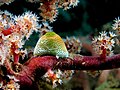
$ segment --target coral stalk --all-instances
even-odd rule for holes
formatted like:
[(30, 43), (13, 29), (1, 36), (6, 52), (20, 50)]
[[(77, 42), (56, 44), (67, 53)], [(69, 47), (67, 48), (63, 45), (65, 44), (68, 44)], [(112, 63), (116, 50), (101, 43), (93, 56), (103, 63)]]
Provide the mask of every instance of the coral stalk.
[(60, 60), (56, 67), (62, 69), (78, 70), (107, 70), (108, 69), (119, 68), (120, 66), (119, 62), (120, 64), (120, 54), (118, 54), (111, 57), (109, 57), (103, 58), (105, 59), (104, 61), (102, 57), (96, 56), (84, 56), (76, 55), (73, 59), (73, 60), (69, 58), (62, 60)]
[(19, 62), (19, 54), (14, 53), (14, 64), (20, 63)]
[(18, 50), (18, 47), (15, 43), (15, 42), (10, 43), (12, 44), (11, 47), (11, 52), (13, 55), (14, 59), (14, 63), (17, 63), (15, 64), (19, 63), (19, 53), (16, 53), (16, 50)]
[[(23, 66), (23, 68), (21, 72), (18, 72), (20, 73), (16, 75), (16, 78), (20, 80), (21, 87), (22, 86), (30, 86), (34, 83), (33, 82), (37, 80), (36, 77), (38, 78), (39, 76), (39, 78), (45, 74), (48, 69), (59, 68), (59, 69), (68, 70), (104, 70), (108, 69), (119, 68), (120, 66), (120, 54), (116, 54), (118, 55), (115, 55), (111, 57), (106, 57), (105, 59), (107, 60), (101, 60), (101, 57), (93, 56), (85, 56), (75, 55), (73, 59), (69, 58), (59, 59), (55, 58), (57, 57), (51, 56), (34, 57), (27, 61)], [(107, 62), (104, 62), (105, 61)]]
[(2, 33), (6, 36), (12, 33), (12, 29), (10, 28), (7, 29), (2, 31)]

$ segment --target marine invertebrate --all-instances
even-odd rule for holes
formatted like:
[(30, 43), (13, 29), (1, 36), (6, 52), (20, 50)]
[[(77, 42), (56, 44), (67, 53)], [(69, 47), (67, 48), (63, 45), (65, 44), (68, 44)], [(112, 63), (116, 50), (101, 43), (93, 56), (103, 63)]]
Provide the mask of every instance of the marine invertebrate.
[(15, 0), (0, 0), (0, 6), (4, 4), (8, 4), (9, 6), (9, 3), (13, 2)]
[[(21, 87), (21, 89), (25, 90), (24, 88), (36, 89), (37, 90), (35, 87), (35, 83), (38, 79), (38, 77), (44, 79), (49, 82), (53, 84), (54, 88), (57, 84), (61, 84), (70, 79), (75, 69), (76, 70), (100, 70), (118, 68), (120, 67), (120, 54), (116, 55), (113, 55), (112, 51), (114, 46), (115, 46), (115, 42), (113, 38), (117, 36), (114, 33), (110, 32), (109, 33), (105, 32), (100, 33), (99, 37), (94, 38), (92, 44), (95, 51), (96, 56), (83, 56), (79, 55), (81, 46), (80, 41), (74, 38), (66, 39), (65, 44), (60, 36), (53, 32), (48, 32), (51, 27), (46, 23), (48, 22), (43, 22), (42, 21), (42, 25), (38, 23), (39, 21), (37, 16), (31, 12), (28, 11), (21, 15), (17, 16), (15, 16), (7, 12), (1, 12), (0, 15), (0, 66), (5, 66), (8, 74), (12, 75), (16, 78), (10, 76), (7, 76), (12, 79), (6, 84), (5, 82), (5, 88), (9, 87), (9, 86), (16, 89), (19, 89), (19, 83)], [(35, 2), (40, 2), (40, 6), (41, 14), (39, 14), (43, 17), (43, 21), (47, 21), (53, 22), (55, 19), (58, 12), (57, 9), (60, 8), (68, 9), (72, 6), (77, 5), (78, 1), (76, 0), (70, 0), (66, 1), (66, 0), (59, 1), (53, 0), (49, 1), (43, 0), (42, 1), (36, 0), (30, 0), (28, 1)], [(23, 64), (21, 70), (14, 70), (13, 64), (17, 65), (19, 68), (19, 57), (20, 55), (24, 57), (27, 53), (23, 48), (23, 44), (24, 45), (26, 40), (28, 40), (33, 31), (37, 31), (39, 30), (43, 30), (42, 35), (35, 48), (34, 55), (34, 57), (32, 57), (27, 61)], [(70, 57), (69, 56), (68, 52), (73, 53), (78, 53), (72, 56), (72, 58)], [(3, 83), (1, 79), (0, 83), (3, 89), (4, 89)], [(1, 68), (0, 75), (2, 76), (2, 70)], [(19, 80), (18, 82), (17, 82), (15, 78)], [(3, 80), (3, 77), (0, 77), (0, 79), (2, 78)], [(65, 46), (66, 43), (67, 49)]]
[(108, 56), (112, 56), (113, 54), (112, 48), (116, 45), (114, 45), (115, 43), (114, 37), (118, 36), (112, 32), (108, 32), (108, 33), (104, 31), (105, 32), (101, 32), (100, 35), (100, 36), (94, 38), (92, 42), (93, 48), (95, 55), (103, 55), (103, 57)]
[(47, 21), (54, 22), (58, 14), (58, 8), (63, 8), (65, 10), (69, 9), (71, 7), (77, 6), (79, 2), (79, 0), (49, 0), (51, 1), (47, 0), (40, 0), (42, 1), (36, 0), (26, 0), (33, 3), (34, 1), (34, 3), (37, 2), (38, 3), (39, 1), (40, 5), (39, 9), (41, 12), (40, 11), (40, 16), (44, 17), (43, 18), (43, 21)]
[[(13, 89), (14, 90), (19, 90), (20, 89), (20, 85), (18, 84), (19, 80), (16, 79), (15, 76), (11, 75), (10, 77), (10, 75), (6, 75), (6, 77), (5, 75), (3, 80), (0, 80), (0, 89), (5, 90)], [(5, 79), (6, 79), (6, 80), (5, 81)], [(6, 81), (7, 81), (7, 82), (6, 83)]]
[[(52, 55), (58, 57), (56, 58), (62, 57), (60, 58), (65, 58), (69, 56), (69, 54), (65, 45), (64, 42), (61, 37), (54, 32), (48, 32), (41, 37), (40, 38), (37, 43), (34, 50), (34, 55), (37, 56)], [(62, 70), (62, 71), (59, 69), (49, 69), (45, 74), (43, 77), (43, 79), (46, 79), (44, 80), (50, 83), (52, 82), (53, 88), (57, 86), (57, 84), (63, 84), (61, 83), (66, 82), (71, 79), (73, 72), (74, 74), (74, 70)]]
[(73, 54), (77, 53), (75, 54), (80, 53), (82, 45), (82, 43), (81, 43), (79, 38), (73, 37), (67, 37), (64, 42), (65, 42), (65, 44), (69, 53), (75, 53)]
[[(31, 58), (29, 61), (24, 64), (25, 65), (23, 70), (18, 74), (16, 76), (17, 79), (21, 81), (19, 82), (21, 86), (29, 88), (29, 86), (31, 90), (33, 89), (32, 85), (33, 85), (36, 79), (34, 78), (37, 76), (41, 77), (42, 76), (48, 71), (47, 70), (54, 68), (55, 69), (72, 70), (102, 70), (116, 68), (120, 67), (120, 54), (117, 55), (112, 56), (114, 57), (108, 57), (104, 60), (107, 62), (100, 62), (101, 58), (100, 56), (84, 56), (76, 55), (73, 59), (69, 58), (57, 59), (56, 57), (52, 56), (45, 56), (39, 57), (41, 56)], [(43, 72), (37, 72), (37, 75), (35, 74), (38, 69), (42, 71)], [(53, 72), (55, 71), (51, 71)], [(54, 74), (56, 73), (52, 73)]]
[(55, 55), (57, 57), (68, 57), (68, 52), (64, 43), (64, 42), (61, 37), (54, 32), (48, 32), (40, 38), (37, 43), (34, 50), (34, 55), (40, 55), (38, 56), (47, 55)]
[(112, 27), (114, 30), (118, 32), (118, 35), (120, 33), (119, 29), (120, 31), (120, 21), (119, 17), (117, 18), (115, 18), (114, 22), (115, 22)]
[(2, 57), (1, 64), (3, 64), (5, 59), (7, 58), (5, 57), (9, 57), (10, 59), (14, 58), (14, 63), (18, 63), (19, 61), (19, 56), (23, 54), (24, 53), (26, 53), (26, 50), (22, 50), (23, 46), (25, 42), (25, 37), (27, 41), (28, 37), (29, 38), (33, 31), (34, 29), (36, 32), (38, 27), (39, 29), (39, 25), (37, 21), (38, 21), (38, 17), (34, 14), (33, 14), (30, 12), (29, 11), (20, 16), (11, 16), (13, 15), (9, 13), (5, 11), (6, 12), (2, 12), (1, 10), (0, 18), (1, 16), (0, 21), (0, 35), (1, 39), (0, 52), (4, 54), (0, 55)]

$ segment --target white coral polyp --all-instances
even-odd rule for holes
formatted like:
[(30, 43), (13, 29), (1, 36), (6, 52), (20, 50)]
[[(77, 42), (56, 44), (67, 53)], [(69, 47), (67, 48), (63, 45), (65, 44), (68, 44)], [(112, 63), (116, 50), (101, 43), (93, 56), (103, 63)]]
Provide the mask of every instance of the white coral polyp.
[(66, 82), (70, 80), (71, 79), (74, 72), (74, 70), (67, 70), (61, 71), (60, 69), (54, 70), (49, 69), (45, 75), (43, 76), (43, 80), (44, 79), (49, 82), (52, 82), (53, 88), (57, 87), (59, 83), (60, 86), (61, 84)]
[(113, 47), (115, 46), (114, 43), (115, 45), (115, 40), (113, 38), (117, 36), (117, 35), (112, 32), (108, 32), (108, 33), (104, 31), (105, 32), (101, 32), (99, 36), (94, 38), (92, 42), (93, 47), (93, 51), (94, 50), (96, 55), (98, 55), (102, 54), (102, 47), (104, 47), (107, 51), (107, 55), (109, 56), (113, 55)]
[[(38, 24), (38, 20), (39, 21), (37, 16), (31, 12), (30, 11), (26, 12), (23, 14), (18, 16), (14, 16), (8, 12), (6, 11), (2, 12), (1, 10), (0, 13), (0, 64), (3, 64), (5, 59), (6, 59), (6, 57), (10, 59), (14, 59), (10, 57), (14, 57), (13, 56), (14, 51), (15, 53), (19, 54), (22, 52), (18, 50), (24, 47), (22, 46), (25, 44), (25, 40), (28, 39), (33, 32), (34, 31), (38, 31), (39, 28), (40, 30), (40, 25)], [(12, 46), (13, 42), (15, 45), (15, 51), (10, 50), (12, 49)], [(5, 36), (3, 32), (3, 30), (5, 32)], [(6, 17), (2, 16), (5, 15), (6, 15)]]

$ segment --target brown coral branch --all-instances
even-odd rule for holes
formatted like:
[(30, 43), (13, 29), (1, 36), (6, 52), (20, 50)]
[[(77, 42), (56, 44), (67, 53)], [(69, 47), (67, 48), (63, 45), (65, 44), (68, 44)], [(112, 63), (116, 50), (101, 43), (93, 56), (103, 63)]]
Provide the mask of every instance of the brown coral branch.
[(45, 74), (46, 71), (51, 68), (51, 69), (56, 68), (67, 70), (104, 70), (108, 69), (119, 68), (120, 66), (120, 54), (116, 55), (115, 55), (111, 57), (106, 57), (106, 58), (104, 61), (103, 58), (94, 56), (85, 56), (75, 55), (73, 59), (70, 58), (58, 59), (56, 57), (52, 56), (46, 56), (38, 57), (34, 57), (27, 61), (23, 66), (24, 66), (22, 71), (17, 75), (16, 76), (18, 80), (19, 78), (21, 86), (32, 86), (34, 82), (35, 81), (40, 77)]

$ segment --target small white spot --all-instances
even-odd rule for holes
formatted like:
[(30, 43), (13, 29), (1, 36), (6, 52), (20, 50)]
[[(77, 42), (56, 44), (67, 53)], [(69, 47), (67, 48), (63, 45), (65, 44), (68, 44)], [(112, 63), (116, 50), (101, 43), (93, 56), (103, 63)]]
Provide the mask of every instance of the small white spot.
[(83, 62), (82, 65), (85, 65), (85, 62)]
[(56, 58), (59, 59), (59, 56), (56, 55)]

